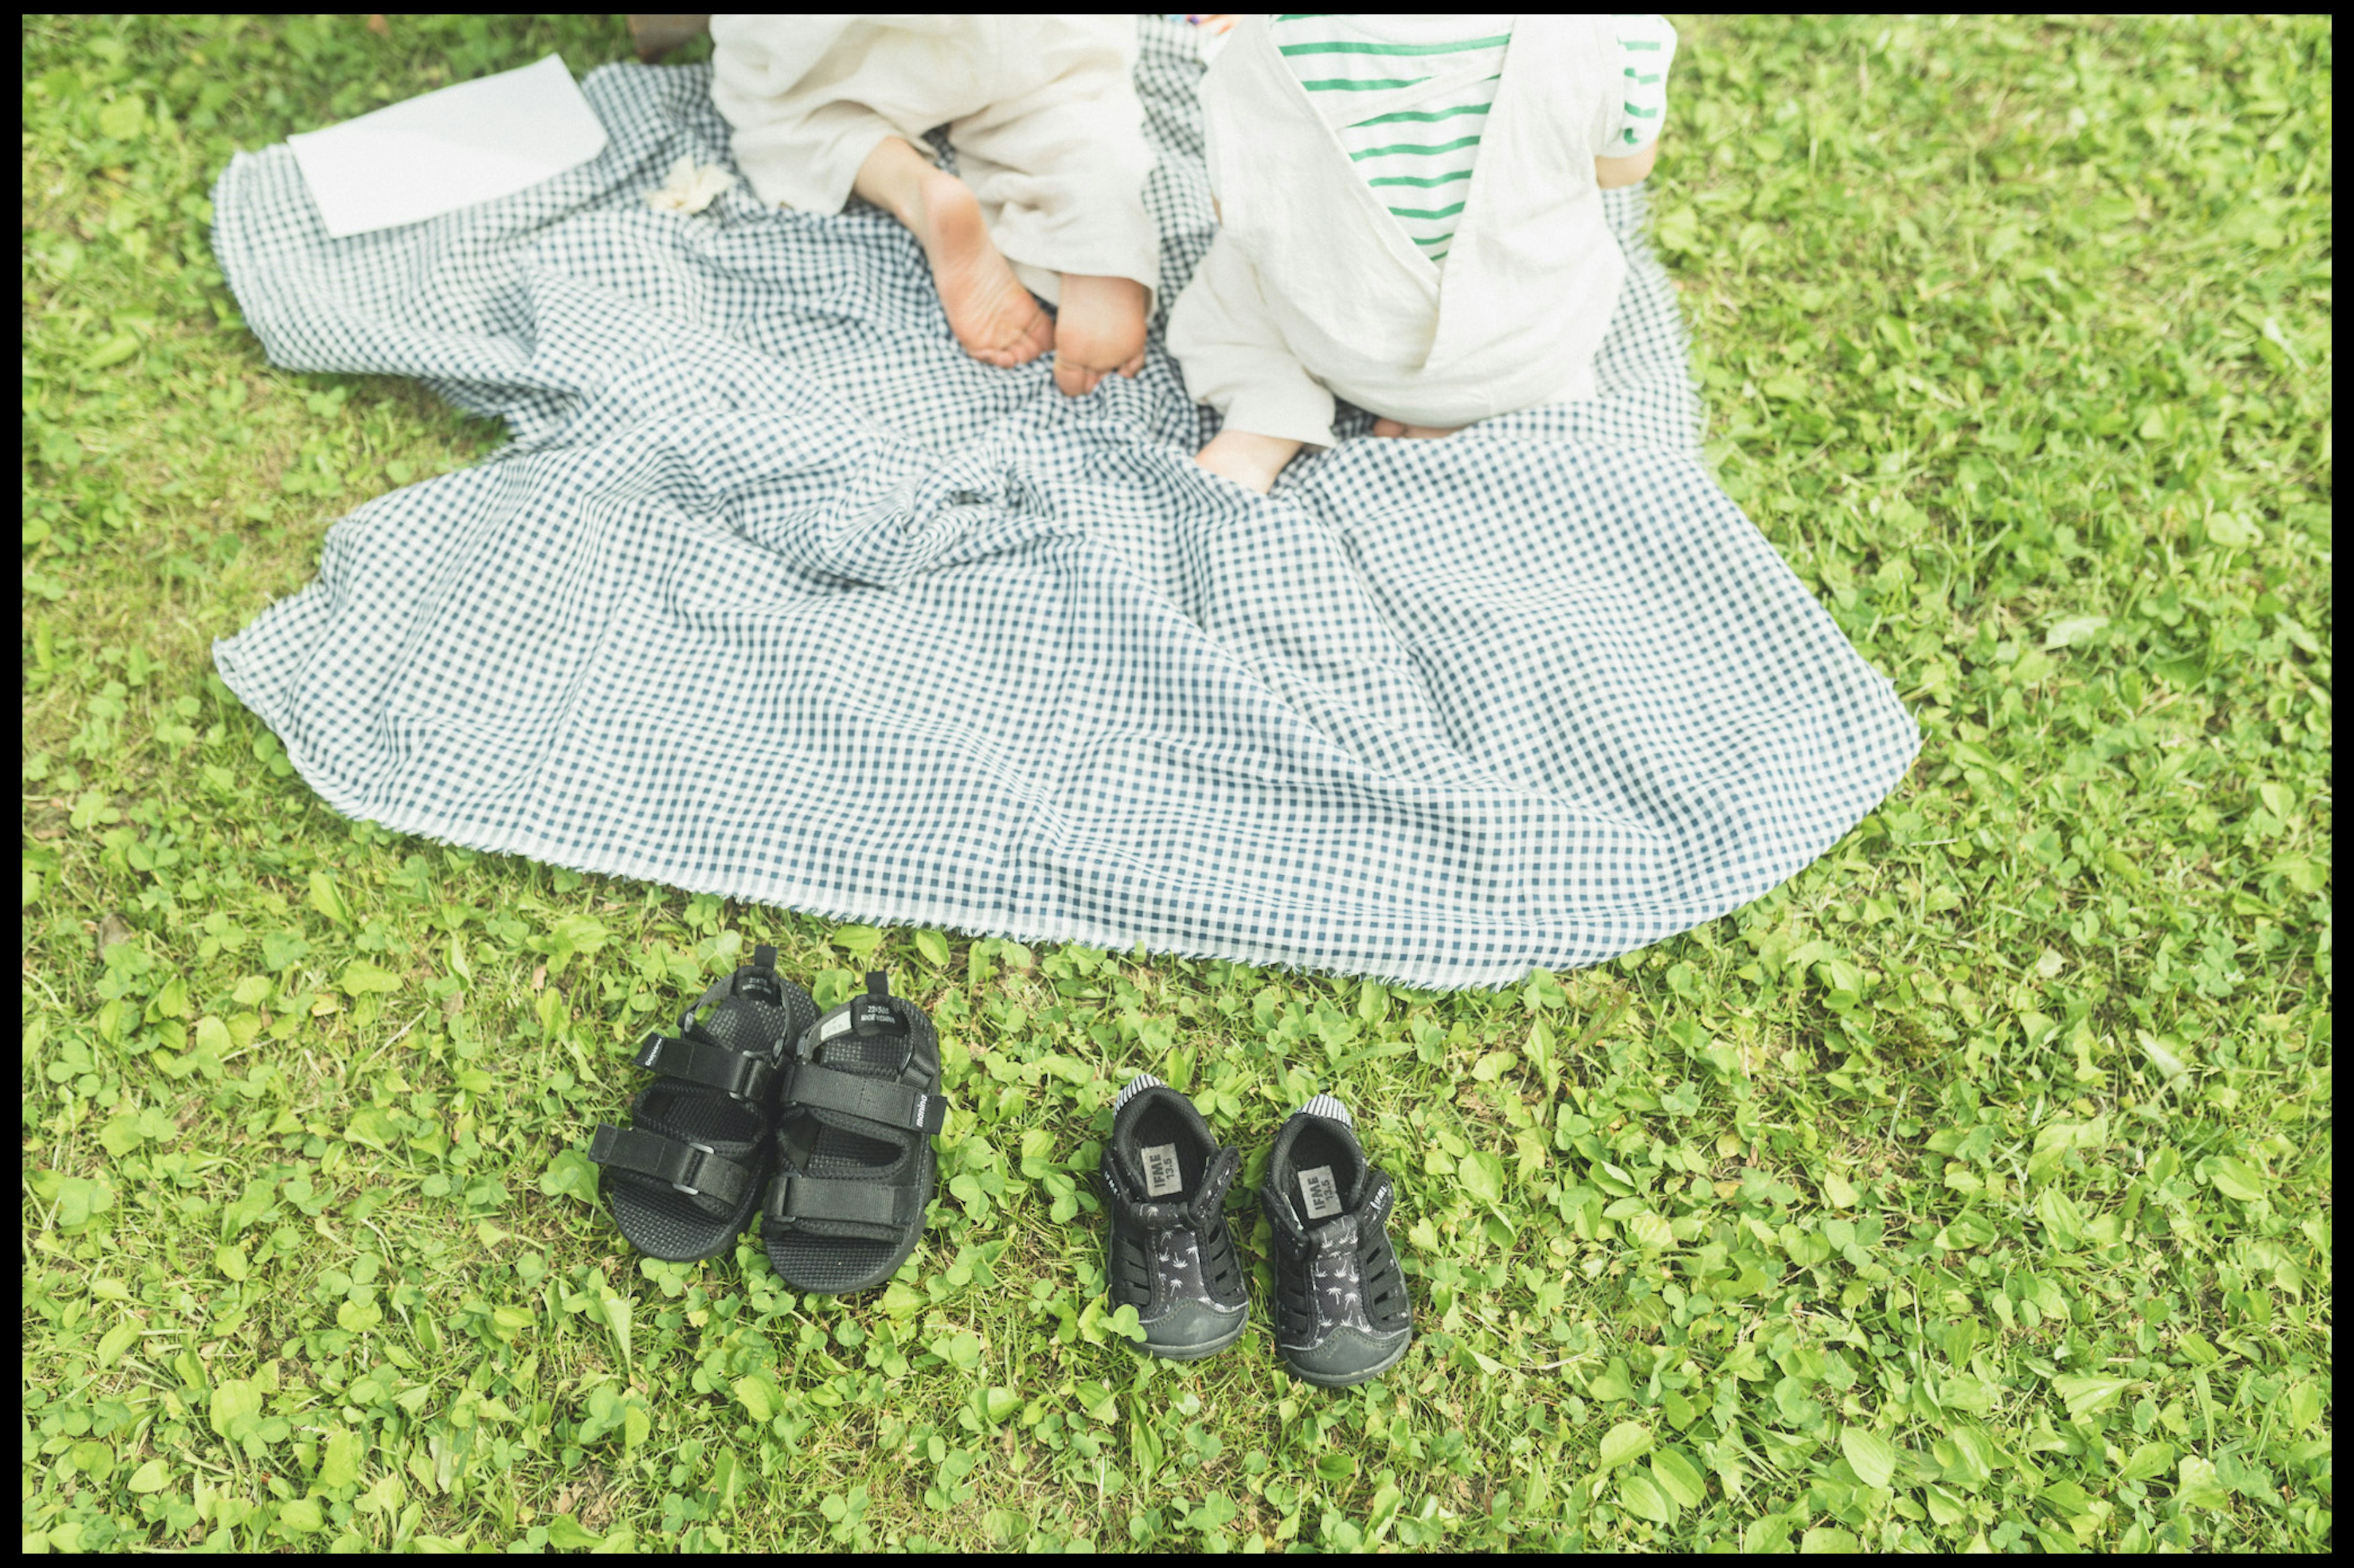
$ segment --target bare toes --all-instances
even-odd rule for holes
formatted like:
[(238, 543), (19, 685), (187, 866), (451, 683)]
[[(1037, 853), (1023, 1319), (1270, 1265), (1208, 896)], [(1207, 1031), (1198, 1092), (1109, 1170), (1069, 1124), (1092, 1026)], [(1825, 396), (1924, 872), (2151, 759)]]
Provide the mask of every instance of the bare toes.
[(1054, 323), (1024, 295), (1023, 302), (1030, 306), (1026, 316), (1017, 315), (1007, 323), (999, 348), (1008, 365), (1028, 364), (1054, 348)]
[(1055, 324), (1053, 319), (1033, 304), (1031, 318), (1023, 329), (1023, 345), (1026, 352), (1022, 355), (1024, 361), (1053, 349), (1055, 344)]
[(1034, 298), (1021, 285), (990, 238), (972, 193), (953, 176), (936, 171), (926, 179), (917, 233), (926, 250), (938, 296), (952, 333), (970, 355), (993, 366), (1009, 366), (1028, 363), (1054, 346), (1054, 323)]

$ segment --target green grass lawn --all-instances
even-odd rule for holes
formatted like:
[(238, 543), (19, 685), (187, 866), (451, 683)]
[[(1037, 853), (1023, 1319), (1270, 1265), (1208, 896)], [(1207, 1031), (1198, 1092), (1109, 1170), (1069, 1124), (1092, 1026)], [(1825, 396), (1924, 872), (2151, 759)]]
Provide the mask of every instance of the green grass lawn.
[[(577, 72), (629, 53), (618, 16), (542, 19), (38, 19), (24, 24), (23, 1532), (27, 1549), (867, 1546), (2327, 1549), (2331, 1540), (2331, 26), (2329, 21), (1697, 21), (1685, 25), (1656, 191), (1659, 236), (1694, 324), (1723, 481), (1921, 718), (1927, 744), (1907, 782), (1816, 866), (1742, 912), (1612, 965), (1490, 994), (1436, 995), (1235, 966), (847, 926), (438, 846), (334, 817), (210, 671), (208, 645), (308, 578), (330, 523), (368, 497), (492, 452), (501, 435), (396, 380), (277, 373), (244, 330), (209, 252), (207, 189), (233, 151), (558, 48)], [(869, 963), (887, 964), (949, 1035), (942, 1191), (924, 1248), (887, 1291), (844, 1303), (781, 1288), (755, 1244), (697, 1266), (641, 1261), (597, 1203), (586, 1140), (639, 1086), (628, 1044), (762, 938), (831, 1001)], [(1245, 1342), (1198, 1367), (1139, 1363), (1106, 1311), (1091, 1169), (1114, 1090), (1141, 1067), (1179, 1083), (1258, 1167), (1273, 1128), (1315, 1086), (1338, 1087), (1393, 1174), (1421, 1338), (1385, 1381), (1333, 1395), (1291, 1384), (1273, 1361), (1263, 1268)], [(1266, 1230), (1237, 1183), (1237, 1234), (1263, 1257)]]

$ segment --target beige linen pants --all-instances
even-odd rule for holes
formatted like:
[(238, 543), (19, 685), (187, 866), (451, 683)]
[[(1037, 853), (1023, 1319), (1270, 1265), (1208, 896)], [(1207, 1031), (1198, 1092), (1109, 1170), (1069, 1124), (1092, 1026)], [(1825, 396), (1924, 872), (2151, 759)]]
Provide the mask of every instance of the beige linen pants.
[(1159, 241), (1141, 198), (1152, 161), (1131, 76), (1138, 47), (1132, 16), (883, 16), (714, 15), (714, 102), (733, 126), (735, 158), (761, 200), (826, 214), (843, 208), (862, 163), (883, 138), (898, 135), (921, 148), (924, 133), (945, 123), (961, 176), (974, 192), (993, 238), (1026, 288), (1055, 302), (1061, 273), (1125, 277), (1157, 291)]

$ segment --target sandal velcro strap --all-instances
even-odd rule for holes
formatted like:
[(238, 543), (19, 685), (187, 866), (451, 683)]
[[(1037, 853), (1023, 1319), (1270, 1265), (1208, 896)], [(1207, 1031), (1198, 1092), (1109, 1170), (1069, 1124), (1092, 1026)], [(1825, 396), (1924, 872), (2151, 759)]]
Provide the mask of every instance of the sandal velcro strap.
[(783, 1104), (849, 1116), (885, 1127), (932, 1135), (940, 1131), (945, 1120), (944, 1097), (911, 1088), (895, 1080), (857, 1075), (811, 1062), (790, 1063), (783, 1068), (780, 1095)]
[(789, 1172), (771, 1178), (763, 1212), (768, 1222), (818, 1221), (865, 1224), (898, 1228), (921, 1219), (927, 1195), (914, 1187), (870, 1181), (813, 1178)]
[(752, 1170), (716, 1152), (708, 1145), (680, 1140), (641, 1130), (624, 1130), (609, 1124), (599, 1125), (588, 1155), (595, 1164), (666, 1182), (676, 1191), (732, 1205), (740, 1200), (753, 1181)]
[(644, 1038), (634, 1059), (637, 1065), (666, 1076), (714, 1088), (745, 1101), (763, 1102), (775, 1079), (778, 1066), (772, 1060), (695, 1040), (664, 1035), (656, 1031)]

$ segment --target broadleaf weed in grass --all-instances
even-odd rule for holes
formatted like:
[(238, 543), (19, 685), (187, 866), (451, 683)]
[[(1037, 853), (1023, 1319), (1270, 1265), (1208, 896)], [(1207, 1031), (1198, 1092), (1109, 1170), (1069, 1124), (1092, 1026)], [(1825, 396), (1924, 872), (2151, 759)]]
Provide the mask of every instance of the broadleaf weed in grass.
[[(310, 576), (327, 524), (374, 493), (482, 457), (498, 436), (400, 381), (277, 373), (244, 331), (207, 249), (206, 190), (232, 151), (558, 48), (578, 70), (628, 52), (618, 17), (35, 18), (25, 28), (23, 810), (26, 1525), (27, 1548), (1162, 1546), (2311, 1549), (2328, 1542), (2330, 1484), (2330, 31), (2317, 20), (1775, 18), (1687, 21), (1657, 187), (1658, 234), (1693, 322), (1716, 471), (1925, 724), (1914, 775), (1815, 867), (1740, 912), (1606, 968), (1456, 997), (1211, 963), (843, 926), (438, 846), (335, 819), (207, 669), (208, 644)], [(633, 1090), (629, 1043), (765, 939), (828, 1001), (883, 966), (940, 1021), (950, 1101), (939, 1207), (917, 1268), (865, 1300), (802, 1299), (776, 1282), (755, 1239), (698, 1266), (633, 1258), (600, 1213), (583, 1141)], [(1202, 1366), (1140, 1365), (1106, 1306), (1092, 1171), (1117, 1086), (1140, 1067), (1182, 1086), (1251, 1160), (1235, 1202), (1246, 1248), (1267, 1245), (1247, 1199), (1274, 1126), (1316, 1088), (1338, 1089), (1396, 1181), (1421, 1344), (1382, 1383), (1331, 1396), (1285, 1381), (1263, 1330)]]

